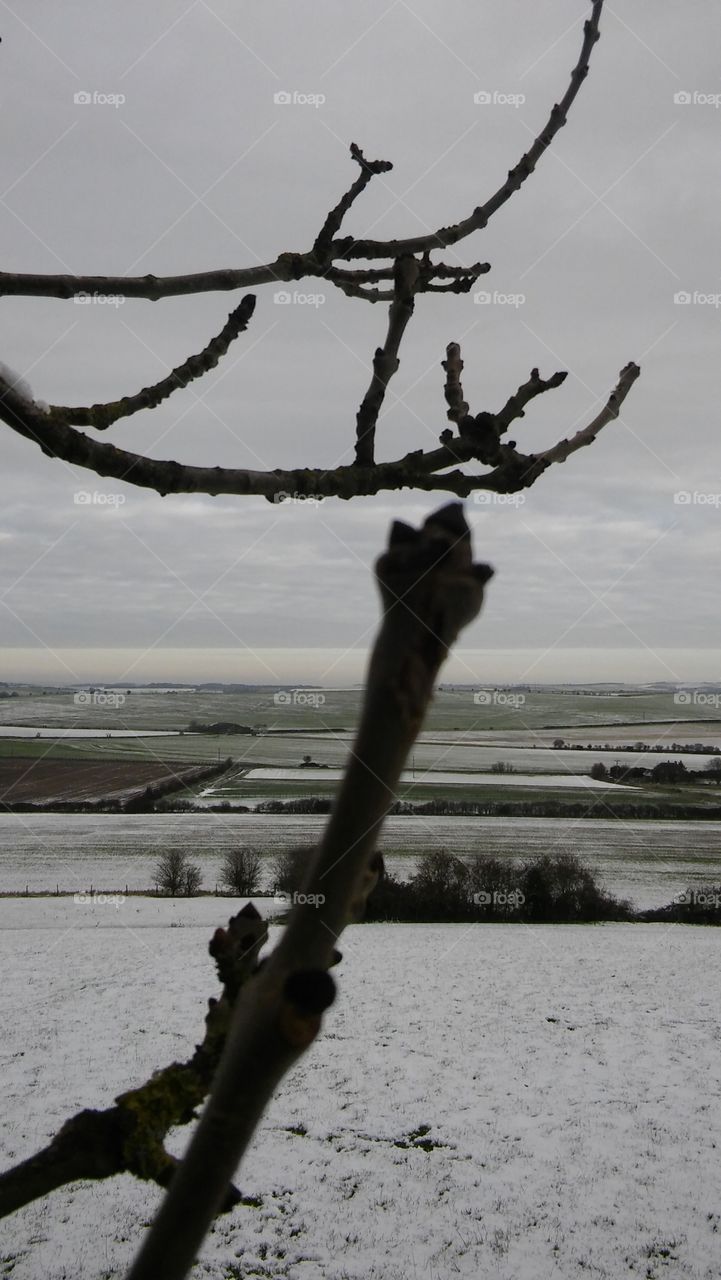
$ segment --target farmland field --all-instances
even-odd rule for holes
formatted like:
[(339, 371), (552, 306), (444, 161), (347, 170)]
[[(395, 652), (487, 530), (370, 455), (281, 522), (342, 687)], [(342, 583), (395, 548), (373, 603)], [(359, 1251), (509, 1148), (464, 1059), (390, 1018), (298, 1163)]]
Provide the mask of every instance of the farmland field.
[[(163, 850), (180, 847), (202, 866), (204, 888), (212, 891), (217, 883), (223, 852), (241, 846), (261, 852), (264, 859), (264, 887), (271, 886), (271, 856), (289, 847), (314, 847), (325, 819), (306, 815), (163, 814), (103, 815), (0, 814), (0, 892), (38, 892), (102, 890), (150, 890), (154, 868)], [(402, 877), (412, 872), (420, 856), (429, 849), (445, 848), (460, 856), (481, 854), (505, 857), (533, 857), (548, 853), (573, 852), (596, 871), (607, 888), (641, 907), (661, 906), (693, 882), (707, 884), (721, 882), (721, 826), (711, 822), (642, 822), (476, 817), (409, 817), (388, 818), (380, 841), (390, 870)]]
[[(192, 1280), (226, 1280), (234, 1274), (285, 1280), (397, 1280), (492, 1277), (496, 1280), (572, 1280), (576, 1277), (713, 1280), (721, 1273), (721, 1208), (718, 1191), (721, 969), (716, 931), (677, 926), (367, 926), (348, 929), (338, 972), (339, 994), (317, 1042), (273, 1098), (242, 1168), (240, 1187), (260, 1203), (220, 1219), (201, 1251)], [(5, 1070), (0, 1148), (4, 1166), (32, 1154), (75, 1110), (103, 1106), (162, 1064), (191, 1054), (215, 980), (208, 956), (208, 900), (171, 904), (135, 899), (119, 909), (29, 902), (0, 903)], [(158, 1191), (127, 1176), (103, 1183), (76, 1183), (20, 1211), (3, 1224), (1, 1275), (15, 1280), (110, 1280), (123, 1275), (160, 1197)], [(177, 1130), (169, 1144), (177, 1155), (184, 1149), (186, 1130)]]
[(187, 777), (189, 781), (195, 778), (196, 771), (184, 765), (179, 767), (159, 762), (80, 760), (0, 758), (0, 800), (7, 803), (63, 801), (95, 801), (101, 799), (125, 800), (143, 791), (146, 786)]
[[(36, 727), (160, 730), (185, 730), (194, 719), (204, 723), (233, 722), (257, 728), (285, 730), (352, 730), (357, 721), (360, 704), (359, 689), (322, 689), (288, 693), (261, 688), (243, 692), (124, 690), (116, 691), (124, 700), (118, 707), (88, 699), (78, 706), (72, 689), (49, 693), (21, 691), (18, 697), (0, 699), (0, 725)], [(693, 724), (721, 735), (721, 712), (713, 700), (676, 703), (672, 691), (619, 690), (593, 692), (546, 688), (493, 692), (488, 703), (474, 701), (474, 690), (440, 688), (432, 705), (427, 725), (429, 731), (540, 732), (588, 725), (592, 735), (602, 727), (631, 725), (643, 730), (636, 737), (666, 732), (676, 722)], [(525, 699), (519, 706), (508, 699), (511, 695)], [(309, 693), (323, 701), (308, 703)]]
[[(526, 690), (522, 705), (476, 703), (471, 690), (441, 689), (397, 793), (402, 800), (532, 804), (581, 801), (583, 819), (421, 817), (390, 819), (381, 840), (392, 866), (404, 874), (428, 848), (523, 857), (564, 850), (577, 853), (598, 871), (609, 888), (643, 906), (660, 905), (685, 888), (689, 878), (721, 880), (721, 823), (606, 820), (610, 801), (621, 815), (638, 801), (691, 805), (700, 810), (720, 804), (718, 786), (588, 786), (592, 764), (652, 767), (671, 758), (701, 771), (715, 758), (692, 751), (623, 751), (639, 741), (659, 746), (721, 743), (721, 727), (713, 701), (676, 704), (671, 691), (615, 691)], [(324, 690), (318, 706), (295, 700), (293, 692), (259, 689), (240, 692), (134, 690), (116, 706), (86, 698), (79, 706), (71, 690), (52, 692), (22, 690), (0, 701), (0, 768), (0, 794), (3, 776), (15, 782), (14, 798), (95, 799), (190, 768), (233, 758), (232, 770), (210, 782), (190, 782), (180, 798), (190, 797), (201, 806), (241, 805), (314, 796), (331, 799), (351, 748), (359, 704), (358, 690)], [(318, 839), (323, 818), (214, 812), (205, 814), (107, 815), (3, 814), (0, 818), (0, 892), (101, 890), (150, 889), (158, 854), (172, 843), (201, 862), (206, 890), (214, 890), (223, 850), (239, 843), (269, 855), (296, 843), (309, 845)], [(255, 727), (256, 733), (188, 732), (190, 724)], [(309, 760), (327, 768), (298, 767)]]

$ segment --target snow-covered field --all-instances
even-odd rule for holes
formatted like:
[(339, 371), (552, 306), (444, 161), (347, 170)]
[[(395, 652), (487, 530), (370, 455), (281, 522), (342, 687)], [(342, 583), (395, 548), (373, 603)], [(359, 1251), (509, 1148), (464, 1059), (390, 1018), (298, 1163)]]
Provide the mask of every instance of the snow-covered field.
[[(433, 770), (417, 771), (405, 770), (400, 779), (401, 783), (448, 785), (461, 784), (468, 786), (527, 786), (558, 789), (571, 787), (591, 789), (623, 790), (618, 784), (605, 782), (569, 772), (561, 774), (506, 774), (502, 776), (473, 772)], [(270, 780), (307, 782), (315, 777), (322, 781), (339, 781), (343, 776), (343, 770), (328, 768), (314, 770), (310, 768), (289, 768), (260, 767), (247, 770), (243, 779), (250, 781)], [(201, 792), (202, 796), (223, 795), (230, 789), (221, 782), (208, 787)]]
[[(86, 892), (92, 885), (96, 891), (147, 890), (153, 886), (154, 869), (162, 852), (171, 847), (182, 849), (202, 867), (204, 889), (213, 890), (219, 879), (222, 857), (226, 850), (243, 846), (264, 853), (262, 888), (270, 888), (272, 856), (284, 849), (316, 844), (326, 820), (313, 815), (199, 814), (40, 814), (0, 814), (0, 893), (49, 892)], [(404, 878), (412, 873), (426, 850), (444, 848), (460, 856), (487, 855), (504, 858), (522, 858), (567, 852), (576, 854), (596, 872), (605, 887), (617, 896), (630, 898), (638, 908), (664, 905), (692, 883), (707, 886), (721, 883), (721, 824), (712, 822), (648, 821), (472, 817), (405, 816), (386, 820), (381, 843), (389, 870)]]
[[(245, 1194), (260, 1197), (262, 1207), (238, 1209), (215, 1228), (193, 1273), (197, 1280), (246, 1276), (296, 1280), (442, 1280), (449, 1276), (503, 1280), (566, 1280), (572, 1277), (716, 1280), (721, 1271), (721, 1109), (721, 959), (717, 930), (658, 926), (366, 926), (352, 927), (343, 938), (338, 997), (319, 1041), (274, 1099), (238, 1180)], [(211, 904), (221, 919), (226, 905), (198, 899), (170, 905), (149, 900), (81, 909), (68, 900), (37, 902), (0, 903), (3, 974), (3, 1164), (25, 1157), (48, 1138), (65, 1116), (83, 1106), (102, 1106), (158, 1065), (192, 1052), (215, 981), (207, 950)], [(104, 1184), (74, 1184), (3, 1223), (0, 1275), (18, 1280), (105, 1280), (122, 1275), (160, 1194), (126, 1176)]]

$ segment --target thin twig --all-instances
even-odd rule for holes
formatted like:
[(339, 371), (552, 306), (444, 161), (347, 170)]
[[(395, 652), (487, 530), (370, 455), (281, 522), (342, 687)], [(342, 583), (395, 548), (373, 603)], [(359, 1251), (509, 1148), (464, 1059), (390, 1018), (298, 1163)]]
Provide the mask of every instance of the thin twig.
[(371, 180), (374, 175), (393, 169), (392, 162), (379, 160), (368, 161), (357, 144), (351, 142), (350, 151), (351, 157), (359, 164), (361, 171), (358, 177), (327, 216), (313, 246), (313, 251), (317, 257), (329, 262), (332, 256), (331, 249), (334, 237), (339, 230), (346, 213)]
[(538, 368), (533, 368), (528, 382), (520, 386), (516, 392), (509, 398), (505, 406), (496, 416), (497, 421), (501, 431), (505, 431), (513, 421), (524, 416), (525, 407), (532, 399), (548, 390), (554, 389), (562, 385), (568, 375), (566, 371), (558, 371), (549, 378), (545, 380), (540, 377)]
[(191, 356), (161, 381), (144, 389), (132, 396), (126, 396), (114, 402), (95, 404), (89, 407), (49, 406), (49, 414), (55, 420), (80, 426), (90, 426), (100, 430), (106, 429), (120, 418), (127, 417), (141, 410), (154, 408), (174, 392), (185, 387), (193, 380), (202, 376), (215, 367), (228, 350), (235, 338), (246, 329), (255, 307), (255, 295), (245, 296), (239, 305), (230, 314), (223, 328), (200, 353)]
[(565, 461), (572, 453), (592, 443), (602, 428), (619, 416), (621, 406), (634, 383), (640, 375), (640, 367), (631, 361), (620, 373), (618, 382), (603, 408), (592, 422), (569, 438), (562, 439), (549, 449), (538, 455), (538, 461), (548, 465)]
[(452, 226), (442, 227), (431, 233), (400, 239), (380, 241), (369, 239), (357, 239), (350, 248), (345, 245), (343, 255), (347, 260), (355, 258), (371, 259), (426, 252), (454, 245), (474, 232), (485, 228), (491, 218), (527, 180), (561, 128), (566, 124), (569, 111), (588, 72), (593, 47), (599, 38), (599, 26), (604, 0), (592, 0), (592, 16), (585, 22), (583, 41), (578, 60), (571, 73), (569, 85), (560, 102), (554, 105), (544, 126), (529, 149), (509, 172), (507, 178), (488, 200), (475, 208), (470, 215)]

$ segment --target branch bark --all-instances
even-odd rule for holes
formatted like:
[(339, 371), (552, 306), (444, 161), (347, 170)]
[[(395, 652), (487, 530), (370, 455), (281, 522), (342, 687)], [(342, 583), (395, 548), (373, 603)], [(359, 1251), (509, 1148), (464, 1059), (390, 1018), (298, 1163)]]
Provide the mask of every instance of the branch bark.
[[(171, 1128), (189, 1123), (206, 1097), (224, 1045), (233, 1007), (241, 988), (257, 966), (259, 953), (267, 939), (267, 928), (256, 909), (250, 903), (231, 919), (227, 929), (217, 929), (208, 948), (215, 961), (223, 989), (220, 999), (210, 999), (204, 1037), (190, 1060), (184, 1063), (174, 1063), (155, 1073), (149, 1081), (117, 1098), (115, 1106), (103, 1111), (86, 1109), (67, 1120), (47, 1147), (0, 1175), (0, 1218), (72, 1181), (104, 1179), (125, 1172), (168, 1188), (177, 1168), (177, 1161), (165, 1149), (165, 1140)], [(243, 1199), (234, 1187), (225, 1188), (222, 1209), (229, 1209)]]
[(560, 102), (554, 105), (544, 126), (529, 149), (509, 172), (507, 178), (486, 202), (476, 207), (468, 217), (451, 226), (442, 227), (431, 233), (400, 239), (381, 241), (369, 239), (357, 239), (350, 245), (343, 245), (343, 256), (348, 260), (356, 258), (371, 259), (425, 252), (452, 246), (476, 231), (485, 228), (493, 215), (518, 191), (531, 174), (561, 128), (566, 124), (569, 111), (588, 73), (593, 46), (600, 37), (599, 26), (604, 0), (592, 0), (592, 16), (585, 22), (583, 41), (578, 60), (571, 73), (569, 85)]
[(127, 417), (141, 410), (154, 408), (174, 392), (185, 387), (193, 380), (202, 376), (215, 367), (227, 352), (232, 342), (246, 329), (255, 307), (255, 295), (247, 295), (230, 314), (223, 328), (200, 353), (191, 356), (162, 380), (132, 396), (126, 396), (117, 401), (85, 407), (49, 405), (48, 412), (54, 421), (104, 430), (123, 417)]
[(458, 634), (478, 613), (491, 569), (472, 563), (470, 535), (459, 505), (452, 504), (429, 516), (420, 532), (398, 522), (392, 528), (388, 549), (375, 566), (384, 615), (369, 667), (364, 705), (356, 743), (335, 805), (303, 891), (324, 898), (317, 907), (304, 902), (295, 905), (281, 941), (259, 971), (242, 990), (210, 1098), (187, 1153), (129, 1275), (129, 1280), (181, 1280), (186, 1276), (238, 1164), (279, 1082), (319, 1033), (323, 1011), (332, 1003), (336, 989), (328, 972), (338, 935), (356, 914), (376, 878), (375, 843), (409, 752), (422, 724), (440, 665)]
[(211, 291), (229, 290), (323, 274), (329, 262), (338, 260), (390, 258), (394, 260), (402, 256), (428, 252), (456, 244), (474, 232), (486, 227), (490, 219), (524, 183), (567, 120), (568, 113), (588, 72), (593, 46), (599, 38), (599, 26), (604, 0), (591, 0), (592, 14), (586, 23), (579, 57), (571, 73), (568, 87), (560, 102), (554, 105), (545, 124), (529, 149), (509, 172), (506, 179), (490, 198), (459, 222), (419, 236), (384, 241), (349, 237), (333, 239), (345, 213), (373, 174), (391, 167), (389, 162), (366, 160), (354, 143), (350, 153), (362, 167), (361, 175), (328, 215), (312, 249), (304, 253), (281, 253), (274, 262), (247, 268), (229, 269), (162, 277), (150, 274), (141, 277), (68, 275), (0, 272), (0, 295), (71, 298), (80, 292), (114, 294), (155, 301), (161, 298)]
[(402, 258), (395, 264), (393, 300), (389, 309), (388, 329), (383, 347), (375, 350), (372, 379), (356, 416), (356, 444), (355, 455), (356, 465), (360, 467), (374, 467), (375, 429), (379, 413), (383, 403), (388, 383), (399, 367), (398, 353), (406, 328), (414, 309), (414, 295), (418, 281), (420, 269), (418, 262), (413, 258)]
[[(0, 375), (0, 418), (24, 437), (37, 443), (44, 453), (103, 476), (158, 491), (162, 496), (171, 493), (258, 495), (278, 503), (291, 496), (321, 498), (334, 496), (344, 499), (407, 488), (449, 492), (464, 498), (477, 489), (507, 493), (529, 488), (548, 467), (593, 441), (604, 426), (613, 419), (641, 370), (633, 362), (624, 368), (604, 410), (585, 429), (540, 454), (519, 453), (512, 442), (500, 443), (501, 429), (492, 413), (463, 418), (465, 434), (454, 435), (448, 428), (441, 435), (441, 447), (430, 451), (414, 450), (397, 460), (368, 466), (346, 465), (327, 470), (307, 468), (266, 472), (242, 469), (190, 466), (169, 460), (154, 460), (90, 438), (24, 398)], [(484, 474), (469, 475), (459, 470), (446, 470), (480, 457), (479, 434), (494, 433), (493, 468)]]

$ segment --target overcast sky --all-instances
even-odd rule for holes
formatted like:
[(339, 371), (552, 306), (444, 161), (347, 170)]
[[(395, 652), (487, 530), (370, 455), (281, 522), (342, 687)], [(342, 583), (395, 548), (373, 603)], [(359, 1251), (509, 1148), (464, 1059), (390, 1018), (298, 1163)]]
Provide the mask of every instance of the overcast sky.
[[(570, 118), (532, 178), (487, 227), (445, 255), (449, 262), (492, 262), (478, 286), (497, 299), (419, 297), (377, 435), (380, 459), (432, 444), (446, 424), (440, 364), (448, 341), (461, 340), (471, 409), (498, 409), (536, 365), (544, 375), (567, 368), (566, 384), (532, 404), (514, 434), (522, 450), (541, 449), (590, 420), (631, 358), (643, 368), (619, 421), (512, 504), (467, 502), (477, 555), (497, 568), (481, 614), (443, 678), (482, 680), (717, 680), (721, 437), (719, 418), (721, 80), (721, 9), (705, 0), (617, 0), (604, 11), (601, 42)], [(414, 234), (464, 217), (499, 185), (564, 91), (590, 7), (584, 0), (435, 0), (239, 4), (228, 0), (116, 5), (96, 0), (0, 0), (3, 185), (0, 201), (3, 270), (159, 274), (250, 265), (311, 244), (329, 208), (357, 174), (347, 146), (393, 161), (394, 170), (377, 178), (350, 214), (348, 229), (376, 237)], [(341, 682), (359, 679), (378, 611), (370, 567), (396, 514), (420, 522), (438, 501), (421, 493), (276, 506), (260, 498), (159, 497), (50, 459), (2, 426), (0, 679), (84, 680), (207, 679)], [(306, 300), (279, 304), (270, 285), (261, 287), (252, 324), (216, 370), (151, 413), (141, 413), (111, 429), (116, 444), (160, 458), (234, 467), (329, 466), (352, 459), (356, 412), (387, 312), (305, 280), (296, 286)], [(209, 294), (172, 301), (81, 305), (57, 300), (2, 298), (0, 356), (47, 402), (89, 404), (136, 392), (205, 345), (241, 295)]]

